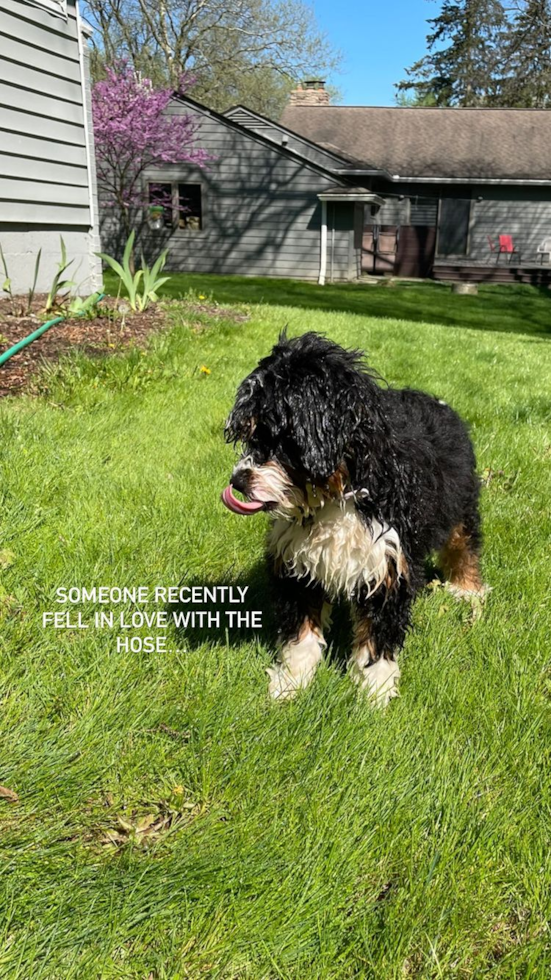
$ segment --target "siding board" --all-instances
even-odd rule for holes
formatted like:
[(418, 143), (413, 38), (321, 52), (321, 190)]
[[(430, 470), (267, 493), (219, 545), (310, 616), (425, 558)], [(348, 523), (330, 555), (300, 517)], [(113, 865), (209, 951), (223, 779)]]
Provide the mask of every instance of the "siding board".
[(20, 224), (31, 224), (59, 226), (64, 225), (75, 225), (88, 228), (90, 224), (90, 212), (88, 207), (82, 208), (53, 204), (49, 205), (38, 203), (25, 203), (0, 200), (0, 222)]
[[(88, 101), (87, 48), (85, 42), (80, 45), (75, 0), (67, 1), (67, 20), (22, 0), (0, 0), (0, 58), (2, 65), (0, 84), (0, 238), (10, 272), (15, 293), (25, 292), (32, 281), (38, 249), (42, 253), (37, 286), (39, 292), (48, 289), (59, 262), (61, 233), (64, 237), (79, 293), (87, 295), (101, 285), (101, 266), (94, 252), (100, 249), (97, 225), (91, 228), (95, 175), (92, 137), (87, 135), (90, 122)], [(86, 145), (89, 137), (92, 156), (89, 160)]]
[(29, 65), (23, 65), (11, 60), (5, 59), (6, 65), (5, 74), (10, 84), (25, 88), (32, 92), (41, 92), (46, 91), (52, 98), (59, 98), (77, 105), (82, 105), (82, 93), (80, 84), (77, 80), (73, 81), (64, 77), (60, 78), (53, 75), (46, 75)]
[(18, 155), (35, 161), (35, 175), (44, 160), (62, 164), (68, 164), (81, 167), (86, 167), (86, 155), (84, 146), (71, 146), (67, 144), (58, 143), (45, 139), (38, 139), (30, 135), (13, 133), (12, 131), (0, 129), (0, 147), (16, 157)]
[[(88, 176), (85, 166), (70, 166), (56, 162), (43, 161), (40, 166), (40, 174), (44, 181), (49, 182), (84, 187), (88, 187)], [(19, 156), (6, 155), (0, 152), (0, 174), (4, 177), (11, 177), (32, 180), (36, 179), (36, 161), (33, 157), (29, 159)], [(54, 188), (51, 193), (55, 193)]]
[(52, 74), (62, 79), (67, 79), (74, 82), (80, 83), (80, 69), (78, 61), (64, 59), (48, 51), (32, 47), (24, 43), (21, 37), (15, 39), (4, 35), (0, 32), (0, 58), (16, 60), (23, 64), (31, 65), (42, 73)]
[[(51, 29), (51, 22), (46, 26), (38, 25), (26, 19), (22, 21), (21, 16), (15, 16), (4, 9), (2, 13), (1, 26), (1, 34), (18, 41), (24, 35), (26, 45), (49, 52), (69, 62), (74, 61), (78, 64), (78, 50), (72, 37), (65, 36)], [(55, 21), (52, 16), (49, 21)]]
[(35, 179), (16, 179), (0, 176), (0, 200), (8, 200), (38, 203), (50, 203), (76, 205), (84, 207), (88, 207), (88, 187), (72, 186), (65, 184), (55, 184), (41, 182)]
[(64, 123), (70, 123), (83, 126), (83, 111), (82, 106), (61, 99), (57, 99), (6, 83), (0, 81), (0, 104), (25, 111), (32, 110), (33, 114), (40, 115), (50, 120), (58, 120)]
[[(35, 115), (31, 112), (23, 112), (19, 110), (13, 110), (4, 106), (0, 106), (0, 129), (22, 134), (29, 133), (53, 141), (76, 146), (84, 146), (85, 141), (83, 126), (70, 125), (57, 120), (51, 120)], [(32, 93), (29, 93), (29, 103), (31, 106), (33, 99)], [(9, 149), (9, 143), (4, 147)]]

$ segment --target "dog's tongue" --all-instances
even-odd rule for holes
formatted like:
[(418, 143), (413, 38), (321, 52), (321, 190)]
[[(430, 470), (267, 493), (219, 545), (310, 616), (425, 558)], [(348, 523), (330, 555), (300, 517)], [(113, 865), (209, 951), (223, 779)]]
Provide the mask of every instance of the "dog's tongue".
[(248, 515), (256, 513), (263, 509), (264, 505), (263, 502), (257, 501), (244, 502), (235, 497), (232, 486), (228, 485), (223, 491), (221, 495), (221, 500), (228, 509), (235, 513), (242, 515)]

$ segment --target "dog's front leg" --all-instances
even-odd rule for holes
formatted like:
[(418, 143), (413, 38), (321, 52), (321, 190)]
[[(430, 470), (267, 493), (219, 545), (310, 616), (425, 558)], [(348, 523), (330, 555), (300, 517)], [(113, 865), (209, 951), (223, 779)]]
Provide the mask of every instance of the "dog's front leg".
[(413, 597), (406, 582), (392, 584), (391, 588), (382, 587), (372, 596), (358, 600), (353, 606), (354, 632), (353, 650), (348, 664), (351, 677), (358, 686), (369, 695), (378, 706), (385, 707), (392, 698), (398, 696), (398, 685), (400, 670), (396, 658), (403, 645), (410, 620), (410, 612)]
[(323, 633), (323, 626), (328, 624), (331, 607), (324, 599), (323, 590), (318, 586), (308, 586), (293, 577), (275, 577), (274, 592), (279, 627), (278, 634), (279, 653), (275, 666), (267, 670), (270, 678), (269, 690), (270, 696), (275, 699), (288, 699), (294, 697), (299, 689), (306, 687), (311, 681), (321, 660), (326, 643)]

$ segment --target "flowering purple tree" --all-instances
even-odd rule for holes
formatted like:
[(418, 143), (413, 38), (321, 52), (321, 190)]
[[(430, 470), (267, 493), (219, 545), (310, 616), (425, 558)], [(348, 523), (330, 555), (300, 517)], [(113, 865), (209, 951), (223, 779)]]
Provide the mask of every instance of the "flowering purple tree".
[[(174, 95), (171, 89), (155, 90), (149, 80), (139, 78), (131, 67), (124, 62), (106, 70), (106, 78), (92, 86), (92, 107), (98, 178), (113, 207), (118, 214), (127, 238), (130, 234), (137, 210), (149, 204), (143, 178), (146, 168), (168, 163), (192, 163), (202, 167), (208, 159), (208, 153), (195, 145), (199, 124), (189, 113), (173, 115), (164, 112)], [(184, 82), (179, 88), (182, 93), (186, 86)]]

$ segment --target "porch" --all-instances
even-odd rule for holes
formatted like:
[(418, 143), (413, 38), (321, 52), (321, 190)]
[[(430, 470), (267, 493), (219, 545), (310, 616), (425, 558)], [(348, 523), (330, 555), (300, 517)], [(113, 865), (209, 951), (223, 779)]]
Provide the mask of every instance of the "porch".
[(502, 255), (499, 262), (458, 258), (435, 259), (432, 270), (432, 278), (438, 281), (484, 283), (522, 283), (538, 286), (542, 285), (551, 286), (551, 266), (549, 262), (533, 261), (509, 261), (507, 256)]

